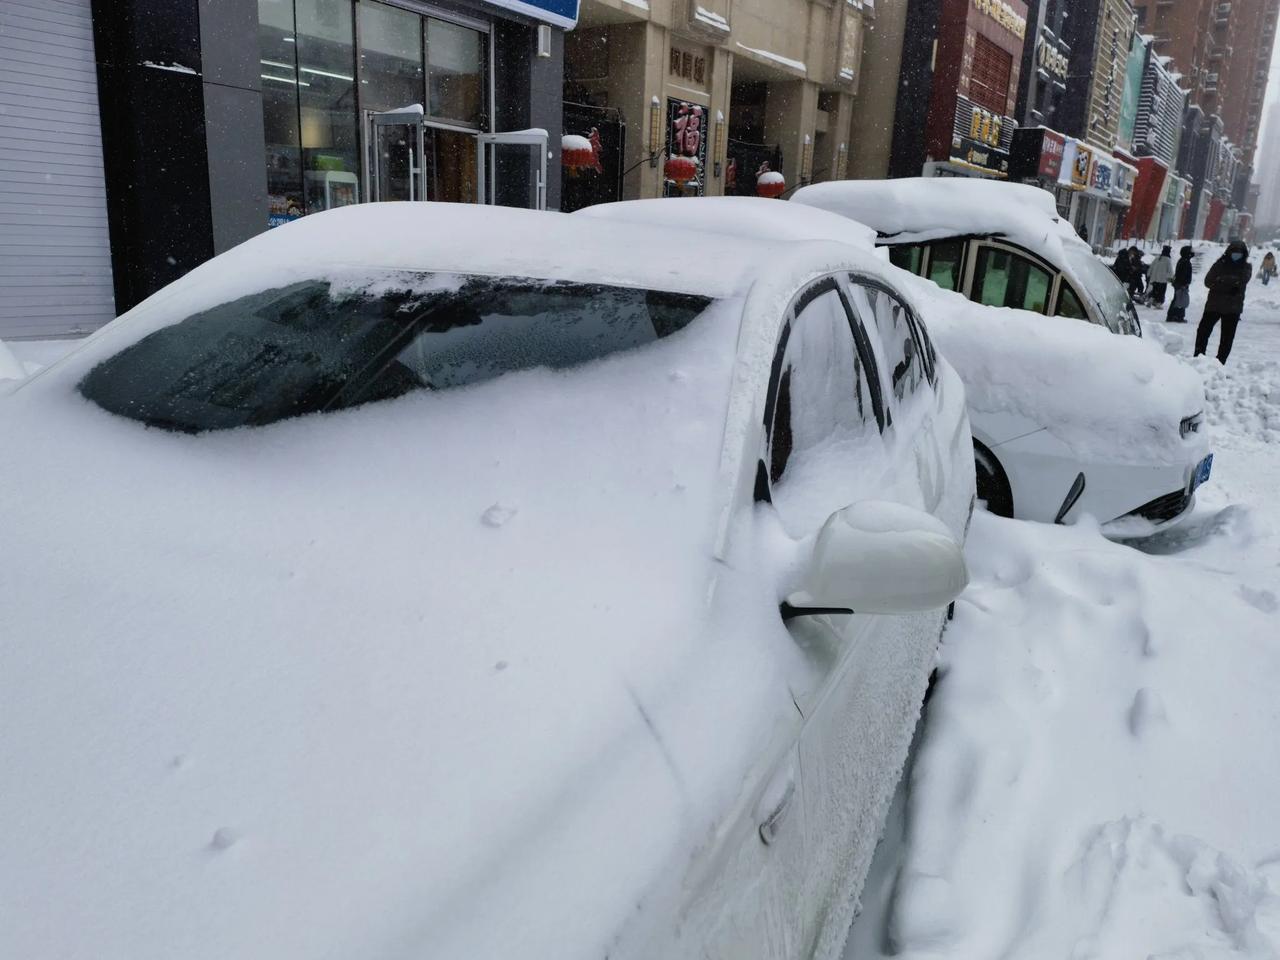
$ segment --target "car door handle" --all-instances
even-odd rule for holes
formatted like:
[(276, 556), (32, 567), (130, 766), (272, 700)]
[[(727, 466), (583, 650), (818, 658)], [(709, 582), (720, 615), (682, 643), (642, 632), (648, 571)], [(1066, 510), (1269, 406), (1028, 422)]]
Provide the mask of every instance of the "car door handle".
[(795, 777), (790, 772), (787, 779), (781, 783), (782, 789), (781, 795), (773, 804), (767, 815), (759, 824), (758, 830), (761, 841), (766, 845), (772, 844), (792, 806), (796, 791)]

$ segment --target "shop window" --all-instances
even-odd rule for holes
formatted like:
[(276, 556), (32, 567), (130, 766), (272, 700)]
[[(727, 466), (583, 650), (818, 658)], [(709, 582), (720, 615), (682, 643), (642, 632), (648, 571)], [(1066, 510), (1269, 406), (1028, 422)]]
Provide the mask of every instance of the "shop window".
[(423, 103), (424, 77), (423, 35), (420, 17), (416, 14), (379, 3), (362, 1), (359, 5), (361, 44), (360, 55), (362, 84), (361, 93), (361, 109), (369, 111), (387, 111)]
[(1003, 248), (984, 246), (979, 250), (975, 267), (972, 299), (984, 305), (1022, 309), (1043, 314), (1047, 312), (1048, 296), (1051, 284), (1050, 274), (1024, 257)]
[(279, 225), (302, 215), (357, 202), (359, 198), (352, 11), (348, 0), (259, 0), (259, 34), (268, 194), (268, 226)]
[(957, 291), (960, 287), (960, 283), (965, 243), (963, 240), (952, 240), (933, 243), (930, 247), (930, 260), (928, 270), (928, 279), (946, 290)]
[(976, 35), (973, 64), (971, 75), (969, 99), (975, 104), (997, 116), (1003, 116), (1006, 112), (1012, 68), (1012, 55), (982, 35)]
[(485, 50), (484, 35), (478, 31), (429, 17), (426, 21), (426, 43), (428, 78), (428, 114), (432, 117), (477, 127), (482, 125), (486, 73), (484, 59)]

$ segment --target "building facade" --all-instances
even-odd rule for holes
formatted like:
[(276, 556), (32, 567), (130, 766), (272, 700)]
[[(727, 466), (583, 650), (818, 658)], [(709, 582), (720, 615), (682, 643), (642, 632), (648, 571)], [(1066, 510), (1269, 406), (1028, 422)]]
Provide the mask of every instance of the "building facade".
[(908, 9), (890, 168), (890, 176), (939, 175), (1007, 177), (1023, 51), (1028, 32), (1027, 5), (1021, 0), (913, 0)]
[(1028, 38), (1024, 46), (1016, 112), (1016, 118), (1021, 126), (1056, 128), (1059, 123), (1058, 114), (1068, 88), (1071, 47), (1067, 40), (1069, 19), (1074, 15), (1079, 4), (1073, 0), (1030, 0), (1028, 15)]
[[(0, 44), (14, 42), (17, 55), (0, 57), (0, 83), (8, 96), (0, 124), (33, 131), (22, 143), (1, 133), (24, 154), (14, 162), (42, 183), (10, 177), (0, 180), (0, 207), (30, 203), (44, 193), (85, 201), (66, 218), (29, 213), (22, 244), (0, 246), (0, 269), (11, 274), (39, 258), (49, 278), (85, 290), (77, 312), (64, 308), (74, 299), (34, 287), (19, 301), (0, 283), (0, 337), (86, 334), (207, 259), (265, 230), (313, 212), (372, 199), (441, 199), (537, 206), (559, 203), (558, 138), (507, 135), (512, 131), (561, 129), (564, 30), (575, 22), (577, 0), (217, 0), (8, 0), (0, 6)], [(50, 104), (57, 100), (67, 121), (50, 123)]]
[(578, 27), (568, 36), (563, 89), (567, 136), (585, 138), (602, 158), (600, 171), (565, 171), (566, 208), (609, 199), (756, 193), (761, 173), (782, 174), (784, 189), (847, 175), (853, 100), (861, 75), (864, 8), (860, 0), (705, 0), (639, 4), (626, 0), (583, 0)]

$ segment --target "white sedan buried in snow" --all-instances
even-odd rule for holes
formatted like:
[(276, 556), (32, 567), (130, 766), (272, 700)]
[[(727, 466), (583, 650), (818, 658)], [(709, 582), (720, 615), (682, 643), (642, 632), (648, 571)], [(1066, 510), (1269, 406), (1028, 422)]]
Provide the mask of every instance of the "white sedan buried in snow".
[(874, 258), (839, 244), (773, 245), (689, 232), (675, 245), (666, 232), (545, 213), (420, 203), (353, 207), (309, 217), (242, 244), (158, 293), (5, 399), (0, 444), (12, 457), (0, 473), (0, 693), (11, 721), (0, 727), (6, 786), (0, 793), (0, 956), (65, 958), (578, 957), (796, 958), (837, 956), (917, 718), (947, 606), (967, 581), (960, 545), (975, 494), (962, 389)]
[(1212, 462), (1203, 426), (1204, 388), (1194, 370), (1137, 336), (1112, 335), (1138, 332), (1129, 299), (1113, 276), (1056, 214), (1051, 194), (1031, 186), (940, 178), (881, 182), (829, 182), (799, 190), (789, 212), (775, 211), (773, 221), (796, 221), (788, 236), (839, 238), (842, 231), (822, 213), (848, 224), (844, 237), (853, 243), (904, 244), (894, 258), (922, 277), (896, 276), (910, 292), (941, 353), (954, 365), (965, 385), (975, 444), (979, 496), (994, 513), (1045, 522), (1070, 522), (1087, 514), (1101, 522), (1109, 535), (1143, 534), (1179, 521), (1193, 510), (1195, 489), (1208, 477)]

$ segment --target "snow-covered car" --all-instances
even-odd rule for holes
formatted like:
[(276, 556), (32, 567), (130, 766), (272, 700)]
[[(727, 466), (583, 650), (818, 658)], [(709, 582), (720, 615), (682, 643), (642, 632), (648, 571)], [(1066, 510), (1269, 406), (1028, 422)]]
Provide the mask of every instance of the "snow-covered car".
[[(1012, 309), (994, 309), (892, 268), (899, 289), (965, 385), (974, 442), (978, 495), (993, 513), (1046, 522), (1065, 522), (1089, 514), (1113, 536), (1147, 533), (1185, 517), (1193, 508), (1195, 490), (1208, 476), (1212, 461), (1203, 425), (1203, 385), (1192, 369), (1139, 337), (1115, 336), (1104, 326)], [(843, 241), (862, 249), (881, 242), (874, 228), (817, 206), (746, 198), (706, 198), (673, 205), (658, 201), (633, 201), (586, 208), (575, 216), (609, 219), (676, 230), (682, 224), (737, 237), (766, 237), (789, 244), (817, 239)], [(926, 215), (915, 206), (936, 199), (930, 190), (920, 200), (899, 197), (902, 219)], [(843, 181), (806, 189), (833, 192), (887, 186)], [(990, 203), (989, 188), (1011, 189), (1016, 197), (1029, 188), (984, 184), (980, 193)], [(981, 210), (973, 210), (973, 223), (980, 223)]]
[(846, 216), (878, 231), (877, 243), (888, 248), (893, 264), (983, 305), (1014, 308), (1039, 314), (1086, 320), (1118, 333), (1142, 336), (1138, 315), (1124, 286), (1059, 215), (1052, 194), (1038, 187), (987, 180), (947, 177), (831, 182), (803, 187), (794, 194), (793, 201)]
[(921, 707), (946, 609), (968, 579), (961, 547), (975, 496), (962, 384), (934, 351), (883, 262), (846, 244), (782, 244), (604, 223), (560, 214), (430, 203), (348, 206), (289, 224), (226, 252), (145, 301), (6, 398), (0, 422), (0, 637), (5, 787), (0, 793), (0, 955), (8, 957), (468, 957), (800, 958), (837, 956)]

